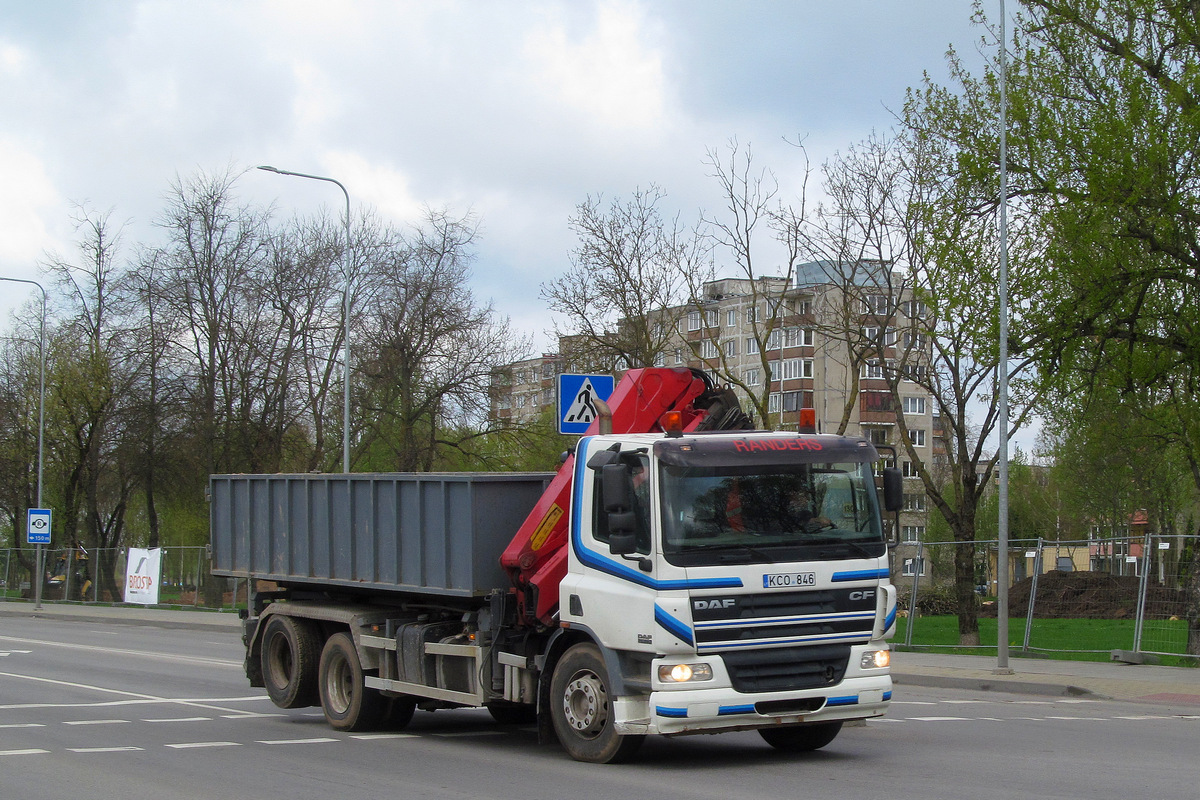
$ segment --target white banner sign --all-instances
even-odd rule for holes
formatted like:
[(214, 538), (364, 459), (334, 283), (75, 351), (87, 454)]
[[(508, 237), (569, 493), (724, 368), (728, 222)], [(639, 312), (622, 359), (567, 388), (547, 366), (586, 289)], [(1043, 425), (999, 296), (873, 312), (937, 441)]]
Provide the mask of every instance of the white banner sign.
[(161, 559), (161, 548), (150, 549), (130, 548), (128, 554), (125, 596), (125, 602), (153, 605), (158, 603)]

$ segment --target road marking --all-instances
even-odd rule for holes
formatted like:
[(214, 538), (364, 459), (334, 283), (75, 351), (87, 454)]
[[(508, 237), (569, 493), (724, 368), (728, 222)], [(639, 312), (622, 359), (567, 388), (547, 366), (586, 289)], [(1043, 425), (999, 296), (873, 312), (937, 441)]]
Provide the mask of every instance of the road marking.
[(62, 724), (74, 726), (98, 725), (119, 724), (124, 724), (130, 722), (130, 720), (124, 719), (99, 719), (97, 720), (86, 720), (64, 721)]
[(45, 727), (45, 725), (41, 723), (10, 723), (6, 724), (0, 724), (0, 729), (26, 728), (41, 727)]
[(382, 734), (359, 734), (350, 736), (351, 739), (362, 740), (367, 741), (371, 740), (394, 739), (419, 738), (419, 734), (399, 733), (384, 733)]
[(44, 754), (51, 752), (43, 749), (24, 749), (22, 750), (16, 750), (0, 751), (0, 756), (17, 756), (21, 755)]
[(910, 717), (909, 719), (916, 721), (932, 722), (949, 721), (970, 721), (971, 718), (952, 716), (930, 716), (928, 717)]
[(195, 742), (185, 743), (165, 744), (166, 747), (174, 749), (185, 749), (208, 748), (242, 746), (241, 743), (225, 741), (212, 741), (210, 742)]
[(244, 662), (225, 659), (197, 656), (189, 656), (177, 654), (114, 648), (105, 646), (87, 645), (46, 640), (38, 640), (0, 635), (0, 641), (28, 644), (89, 652), (98, 652), (109, 654), (129, 655), (160, 660), (242, 669)]
[[(58, 680), (23, 674), (0, 672), (0, 677), (8, 677), (55, 685), (123, 696), (130, 699), (123, 703), (162, 703), (177, 704), (199, 708), (231, 712), (236, 710), (213, 705), (217, 703), (240, 702), (244, 700), (263, 700), (268, 699), (266, 695), (228, 699), (186, 699), (168, 698), (67, 681)], [(0, 706), (0, 709), (58, 708), (78, 708), (105, 704), (13, 704)], [(122, 704), (114, 701), (113, 705)]]
[(222, 719), (248, 719), (259, 718), (284, 717), (289, 715), (278, 713), (267, 713), (245, 712), (240, 713), (221, 715)]
[(121, 747), (105, 747), (83, 748), (66, 748), (71, 752), (84, 754), (91, 753), (129, 752), (136, 751), (143, 751), (145, 748), (134, 746), (125, 746)]
[(152, 723), (192, 722), (207, 721), (211, 721), (212, 717), (186, 717), (184, 718), (154, 718), (142, 719), (141, 722)]
[(329, 743), (338, 742), (338, 739), (323, 737), (316, 738), (281, 740), (258, 740), (258, 744), (273, 745), (313, 744), (316, 743)]

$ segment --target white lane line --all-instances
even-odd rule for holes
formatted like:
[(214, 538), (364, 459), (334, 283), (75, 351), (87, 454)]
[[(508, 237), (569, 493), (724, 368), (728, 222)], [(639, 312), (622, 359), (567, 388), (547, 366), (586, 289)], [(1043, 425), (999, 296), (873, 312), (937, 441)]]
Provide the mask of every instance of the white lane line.
[[(223, 699), (208, 700), (204, 699), (177, 699), (120, 690), (68, 681), (64, 681), (23, 674), (0, 672), (0, 677), (8, 677), (61, 686), (123, 696), (132, 699), (125, 702), (144, 702), (177, 704), (221, 711), (233, 712), (234, 709), (224, 708), (213, 703), (231, 702)], [(65, 707), (72, 708), (83, 707), (87, 704), (24, 704), (0, 706), (0, 709), (11, 709)], [(265, 695), (240, 699), (247, 700), (267, 699)]]
[(929, 716), (927, 717), (913, 717), (907, 718), (916, 721), (932, 722), (951, 721), (971, 721), (971, 718), (952, 716)]
[(442, 738), (468, 737), (505, 735), (506, 731), (463, 731), (459, 732), (455, 732), (435, 733), (430, 735)]
[(157, 660), (198, 664), (212, 666), (243, 669), (243, 661), (196, 656), (189, 656), (178, 654), (115, 648), (106, 646), (88, 645), (45, 640), (40, 640), (0, 635), (0, 641), (30, 644), (63, 649), (135, 656)]
[(134, 746), (125, 746), (121, 747), (105, 747), (83, 748), (66, 748), (71, 752), (84, 754), (89, 753), (100, 753), (123, 752), (143, 751), (145, 748)]
[(894, 706), (913, 705), (930, 706), (939, 704), (934, 701), (915, 701), (893, 700), (890, 704)]
[(277, 713), (265, 713), (244, 712), (240, 713), (220, 715), (224, 719), (255, 719), (260, 718), (283, 717), (288, 715)]
[(130, 722), (130, 720), (122, 719), (99, 719), (97, 720), (86, 720), (64, 721), (62, 724), (74, 726), (124, 724)]
[(1143, 720), (1150, 720), (1171, 719), (1171, 716), (1157, 715), (1130, 715), (1128, 716), (1114, 716), (1113, 719), (1128, 720), (1132, 720), (1136, 721)]
[(1108, 721), (1108, 718), (1094, 717), (1070, 716), (1061, 715), (1063, 716), (1057, 716), (1053, 715), (1048, 717), (1046, 719), (1072, 721)]
[(162, 723), (185, 722), (211, 721), (212, 717), (182, 717), (180, 718), (150, 718), (140, 720), (146, 723)]
[(10, 723), (6, 724), (0, 724), (0, 729), (26, 728), (41, 727), (45, 727), (45, 725), (41, 723)]
[(51, 752), (43, 749), (24, 749), (22, 750), (14, 750), (0, 751), (0, 756), (16, 756), (21, 755), (44, 754)]
[(273, 745), (313, 744), (318, 743), (329, 743), (338, 742), (338, 739), (323, 737), (316, 738), (280, 740), (258, 740), (258, 744)]
[(351, 739), (362, 740), (366, 741), (373, 740), (398, 739), (413, 738), (419, 738), (419, 734), (397, 733), (384, 733), (380, 734), (358, 734), (349, 736)]
[(186, 749), (209, 748), (223, 747), (242, 746), (241, 743), (225, 741), (211, 741), (209, 742), (196, 742), (167, 744), (164, 746), (174, 749)]

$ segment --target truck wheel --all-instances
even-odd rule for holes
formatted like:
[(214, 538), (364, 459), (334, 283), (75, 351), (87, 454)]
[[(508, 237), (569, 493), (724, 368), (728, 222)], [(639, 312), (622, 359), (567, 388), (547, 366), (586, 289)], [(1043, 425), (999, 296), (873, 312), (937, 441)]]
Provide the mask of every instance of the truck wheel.
[(627, 760), (634, 755), (644, 739), (642, 735), (620, 735), (615, 730), (609, 697), (607, 672), (598, 648), (589, 642), (571, 646), (555, 667), (551, 682), (550, 708), (554, 729), (565, 750), (574, 760), (597, 763), (613, 763)]
[(334, 729), (341, 731), (356, 731), (368, 729), (378, 724), (387, 708), (384, 697), (378, 690), (368, 688), (364, 684), (364, 672), (353, 640), (349, 633), (341, 632), (330, 637), (321, 653), (319, 683), (321, 704), (327, 721)]
[(389, 701), (384, 701), (385, 712), (382, 716), (381, 726), (387, 730), (398, 731), (402, 730), (412, 721), (416, 708), (416, 698), (406, 696), (392, 697)]
[(317, 632), (314, 626), (304, 620), (273, 614), (266, 623), (261, 645), (261, 667), (263, 683), (273, 703), (282, 708), (300, 708), (315, 705), (317, 700), (318, 659), (320, 648)]
[(770, 745), (778, 750), (790, 752), (805, 752), (820, 749), (833, 741), (841, 730), (843, 723), (838, 721), (825, 723), (782, 727), (762, 728), (758, 731), (761, 737)]

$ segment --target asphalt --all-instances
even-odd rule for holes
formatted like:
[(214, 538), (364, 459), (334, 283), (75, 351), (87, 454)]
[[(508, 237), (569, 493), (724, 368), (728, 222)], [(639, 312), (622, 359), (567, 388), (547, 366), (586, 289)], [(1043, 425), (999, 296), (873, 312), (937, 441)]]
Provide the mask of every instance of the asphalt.
[[(1109, 662), (1068, 661), (1010, 656), (1007, 671), (998, 670), (996, 656), (971, 656), (909, 651), (893, 652), (892, 676), (895, 684), (1046, 697), (1117, 700), (1178, 707), (1182, 713), (1200, 715), (1200, 667), (1192, 668)], [(240, 620), (236, 613), (229, 611), (166, 609), (127, 605), (93, 605), (44, 603), (40, 611), (27, 601), (0, 601), (0, 632), (5, 618), (24, 617), (50, 621), (71, 621), (221, 631), (240, 638)]]

